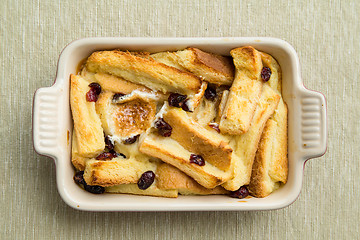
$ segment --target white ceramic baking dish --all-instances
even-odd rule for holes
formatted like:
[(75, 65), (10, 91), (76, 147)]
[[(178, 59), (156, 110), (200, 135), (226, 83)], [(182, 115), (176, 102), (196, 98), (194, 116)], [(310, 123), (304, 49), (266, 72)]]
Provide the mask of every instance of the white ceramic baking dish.
[[(33, 111), (33, 134), (34, 146), (37, 153), (53, 158), (56, 165), (56, 174), (58, 191), (65, 202), (73, 208), (91, 211), (212, 211), (265, 210), (282, 208), (289, 205), (295, 201), (301, 190), (304, 164), (307, 159), (318, 157), (326, 152), (327, 137), (326, 105), (325, 98), (321, 93), (309, 90), (304, 87), (302, 82), (298, 56), (292, 46), (283, 40), (272, 38), (87, 38), (74, 41), (64, 48), (59, 58), (56, 78), (53, 86), (39, 89), (35, 92)], [(275, 57), (281, 66), (283, 75), (283, 96), (289, 108), (288, 139), (289, 172), (287, 184), (266, 198), (257, 198), (237, 199), (226, 196), (180, 196), (176, 199), (118, 194), (107, 194), (97, 195), (86, 192), (73, 182), (74, 170), (70, 161), (71, 151), (71, 136), (73, 128), (69, 101), (69, 74), (75, 73), (79, 62), (97, 50), (113, 49), (118, 48), (131, 51), (144, 51), (155, 52), (167, 50), (179, 50), (190, 46), (199, 48), (206, 51), (225, 55), (229, 55), (229, 50), (246, 45), (250, 45)]]

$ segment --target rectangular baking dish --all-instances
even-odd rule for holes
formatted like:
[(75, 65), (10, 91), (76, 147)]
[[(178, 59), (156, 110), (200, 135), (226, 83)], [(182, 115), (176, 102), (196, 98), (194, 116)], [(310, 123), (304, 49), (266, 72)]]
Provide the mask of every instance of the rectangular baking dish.
[[(87, 38), (74, 41), (65, 47), (59, 58), (56, 78), (53, 86), (38, 89), (34, 95), (33, 116), (33, 138), (35, 151), (39, 154), (47, 156), (54, 159), (56, 166), (56, 175), (58, 191), (65, 202), (73, 208), (90, 211), (221, 211), (266, 210), (282, 208), (289, 205), (297, 199), (301, 189), (304, 164), (307, 159), (318, 157), (326, 152), (327, 138), (326, 104), (325, 97), (321, 93), (309, 90), (304, 87), (302, 82), (298, 56), (292, 46), (283, 40), (272, 38), (240, 38)], [(237, 199), (226, 196), (180, 196), (176, 199), (119, 194), (110, 194), (94, 195), (83, 190), (73, 181), (74, 169), (71, 163), (71, 137), (73, 128), (69, 100), (69, 77), (71, 73), (75, 74), (79, 62), (87, 57), (96, 50), (119, 49), (134, 51), (145, 51), (152, 52), (181, 50), (187, 47), (196, 47), (206, 51), (229, 56), (230, 49), (250, 45), (261, 51), (271, 54), (279, 63), (282, 69), (283, 77), (283, 97), (288, 106), (288, 144), (289, 172), (287, 184), (266, 198), (255, 198)]]

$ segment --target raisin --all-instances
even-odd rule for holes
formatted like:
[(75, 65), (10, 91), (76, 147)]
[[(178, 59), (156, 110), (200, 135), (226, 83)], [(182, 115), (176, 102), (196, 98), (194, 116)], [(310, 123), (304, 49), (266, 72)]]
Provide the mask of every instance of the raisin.
[(125, 95), (126, 94), (120, 93), (115, 93), (113, 96), (112, 100), (115, 101), (116, 101), (121, 97)]
[(138, 135), (128, 138), (123, 141), (123, 143), (128, 145), (129, 144), (133, 144), (135, 141), (136, 143), (136, 141), (140, 135), (138, 133)]
[(103, 153), (102, 153), (96, 157), (96, 160), (112, 160), (110, 159), (114, 158), (114, 154), (110, 152), (105, 152)]
[(237, 198), (241, 199), (247, 197), (249, 194), (249, 192), (246, 186), (241, 186), (238, 190), (230, 192), (230, 197)]
[(209, 123), (208, 126), (212, 128), (218, 132), (219, 133), (220, 133), (219, 124), (217, 123)]
[(90, 89), (86, 94), (86, 100), (89, 102), (96, 102), (98, 99), (98, 97), (101, 92), (101, 86), (97, 83), (94, 82), (89, 84)]
[(138, 188), (144, 190), (150, 187), (154, 181), (155, 179), (155, 175), (153, 171), (148, 171), (143, 173), (138, 181), (137, 186), (138, 184)]
[(261, 73), (261, 77), (264, 82), (270, 81), (269, 80), (270, 78), (272, 73), (270, 68), (266, 67), (263, 67)]
[(190, 159), (190, 163), (194, 163), (200, 166), (204, 166), (205, 164), (205, 162), (202, 156), (194, 154), (191, 154)]
[(155, 123), (155, 128), (158, 129), (158, 133), (162, 136), (166, 137), (170, 137), (172, 132), (172, 127), (166, 122), (165, 122), (163, 118), (159, 118)]
[(181, 108), (184, 103), (187, 97), (187, 95), (183, 95), (176, 93), (171, 93), (168, 98), (168, 102), (170, 106)]
[(205, 98), (212, 101), (215, 100), (216, 96), (217, 96), (216, 89), (212, 87), (208, 86), (207, 89), (206, 89), (204, 94)]
[(105, 192), (105, 188), (101, 186), (95, 185), (89, 185), (85, 184), (84, 187), (85, 190), (91, 193), (96, 194), (101, 194)]
[(112, 141), (109, 136), (106, 136), (105, 138), (105, 142), (106, 146), (108, 149), (109, 150), (113, 150), (114, 149), (114, 145)]
[(182, 108), (184, 111), (191, 112), (193, 111), (190, 111), (189, 107), (188, 106), (188, 100), (187, 100), (182, 104)]
[(84, 171), (78, 171), (80, 172), (76, 172), (73, 178), (75, 182), (75, 183), (83, 185), (86, 184), (83, 177)]

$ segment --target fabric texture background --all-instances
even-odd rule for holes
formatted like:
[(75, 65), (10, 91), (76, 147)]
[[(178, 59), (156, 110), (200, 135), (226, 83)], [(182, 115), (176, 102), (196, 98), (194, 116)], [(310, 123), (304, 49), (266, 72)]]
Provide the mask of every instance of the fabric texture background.
[[(0, 183), (1, 189), (0, 200), (0, 239), (242, 239), (359, 239), (360, 199), (359, 177), (360, 173), (360, 106), (359, 102), (360, 90), (359, 80), (360, 72), (360, 26), (359, 21), (360, 1), (345, 1), (335, 0), (323, 1), (297, 0), (288, 2), (274, 0), (246, 1), (131, 1), (50, 1), (28, 0), (20, 1), (4, 0), (0, 7), (0, 93), (0, 132), (1, 140)], [(324, 93), (327, 99), (329, 138), (327, 153), (322, 157), (308, 161), (305, 166), (302, 192), (296, 202), (284, 209), (273, 211), (251, 212), (215, 212), (101, 213), (77, 211), (67, 206), (56, 191), (55, 166), (51, 159), (37, 155), (33, 150), (32, 139), (32, 103), (34, 91), (38, 88), (52, 85), (55, 77), (58, 57), (62, 49), (72, 40), (92, 36), (153, 37), (225, 37), (264, 36), (281, 38), (293, 45), (300, 58), (302, 75), (305, 86)]]

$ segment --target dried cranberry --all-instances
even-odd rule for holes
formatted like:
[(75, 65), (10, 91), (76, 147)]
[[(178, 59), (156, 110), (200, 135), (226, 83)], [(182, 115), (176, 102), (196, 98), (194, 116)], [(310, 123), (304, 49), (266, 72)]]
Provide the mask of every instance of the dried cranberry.
[(208, 126), (214, 129), (219, 133), (220, 133), (219, 124), (217, 123), (209, 123)]
[(85, 184), (84, 187), (85, 190), (91, 193), (96, 194), (101, 194), (105, 192), (105, 188), (101, 186), (95, 185), (89, 185)]
[(264, 82), (270, 81), (269, 80), (270, 78), (272, 73), (270, 68), (266, 67), (263, 67), (261, 73), (261, 77)]
[(205, 162), (202, 156), (194, 154), (191, 154), (190, 159), (190, 163), (194, 163), (200, 166), (204, 166), (205, 164)]
[(96, 157), (96, 160), (112, 160), (110, 159), (114, 158), (114, 154), (110, 152), (105, 152), (103, 153), (102, 153)]
[(84, 179), (83, 177), (84, 171), (78, 171), (80, 172), (76, 172), (73, 178), (75, 182), (75, 183), (83, 185), (86, 184)]
[(241, 199), (247, 197), (249, 194), (249, 192), (246, 186), (241, 186), (238, 190), (230, 192), (230, 197), (237, 198)]
[(153, 171), (148, 171), (143, 173), (138, 181), (137, 186), (138, 184), (138, 188), (144, 190), (150, 187), (154, 181), (155, 179), (155, 175)]
[(123, 143), (126, 144), (133, 144), (135, 141), (136, 143), (136, 141), (140, 135), (136, 135), (136, 136), (131, 137), (124, 140)]
[(155, 123), (155, 128), (158, 129), (158, 133), (162, 136), (166, 137), (170, 137), (172, 132), (172, 127), (166, 122), (165, 122), (163, 118), (159, 118)]
[(98, 97), (101, 92), (101, 86), (97, 83), (94, 82), (89, 84), (90, 89), (86, 94), (86, 100), (89, 102), (96, 102), (98, 99)]
[(182, 108), (184, 111), (191, 112), (193, 111), (190, 111), (189, 107), (188, 106), (188, 100), (187, 100), (182, 104)]
[(206, 90), (205, 91), (204, 95), (206, 99), (213, 101), (216, 97), (217, 96), (216, 89), (212, 87), (208, 86)]
[(187, 97), (187, 95), (183, 95), (176, 93), (171, 93), (168, 98), (168, 102), (170, 106), (177, 107), (182, 107), (182, 106), (185, 101)]
[(112, 141), (109, 136), (106, 136), (105, 138), (105, 142), (106, 146), (108, 149), (109, 150), (113, 150), (114, 149), (114, 145)]
[(121, 97), (125, 95), (126, 94), (120, 93), (115, 93), (113, 96), (112, 100), (115, 101), (116, 101)]

